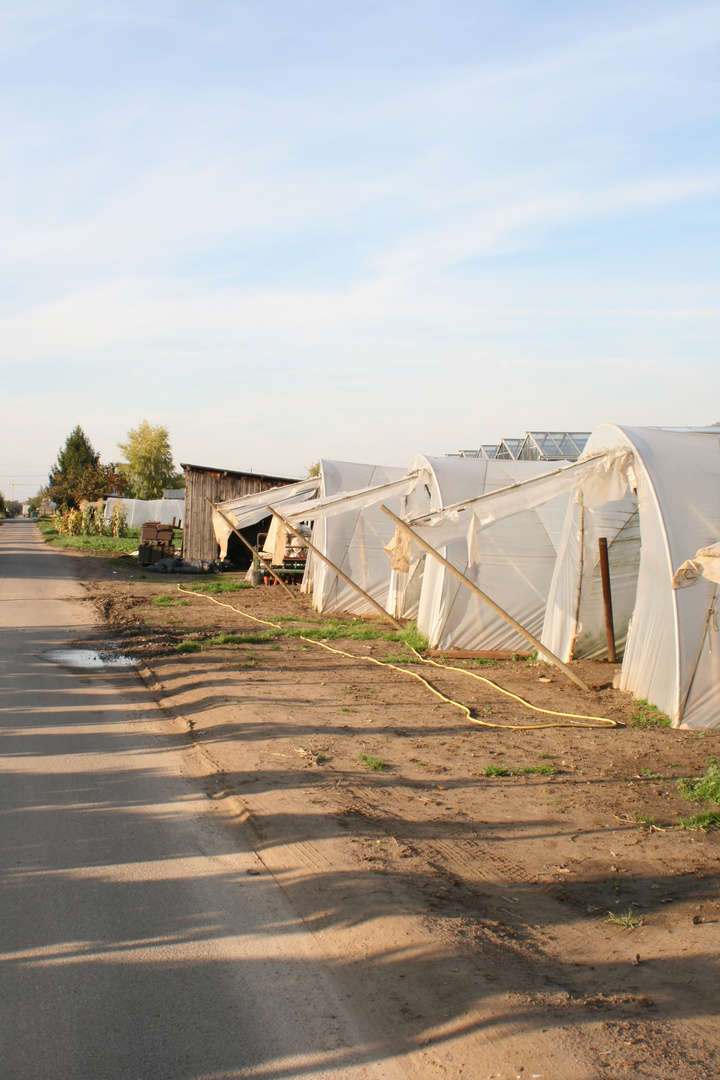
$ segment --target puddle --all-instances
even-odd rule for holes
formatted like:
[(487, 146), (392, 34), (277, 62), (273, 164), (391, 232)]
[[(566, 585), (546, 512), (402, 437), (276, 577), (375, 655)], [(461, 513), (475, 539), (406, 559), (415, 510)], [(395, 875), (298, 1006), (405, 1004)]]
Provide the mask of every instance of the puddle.
[(54, 663), (72, 667), (87, 669), (111, 669), (137, 666), (138, 661), (134, 659), (115, 652), (105, 651), (100, 652), (88, 649), (61, 649), (48, 651), (42, 655), (42, 659)]

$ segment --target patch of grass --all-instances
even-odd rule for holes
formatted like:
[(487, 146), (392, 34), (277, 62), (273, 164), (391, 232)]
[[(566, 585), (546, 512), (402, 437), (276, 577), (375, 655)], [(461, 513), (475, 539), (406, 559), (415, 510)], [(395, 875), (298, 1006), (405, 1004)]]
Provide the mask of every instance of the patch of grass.
[(389, 664), (403, 664), (408, 665), (421, 663), (421, 660), (416, 657), (411, 653), (398, 655), (394, 654), (390, 654), (383, 658), (382, 663)]
[(672, 724), (668, 716), (654, 706), (648, 704), (647, 700), (636, 700), (633, 704), (634, 706), (633, 711), (628, 714), (626, 719), (629, 726), (640, 729), (647, 730), (659, 727), (668, 727)]
[(556, 769), (551, 765), (541, 765), (537, 766), (522, 766), (513, 771), (515, 775), (554, 775)]
[(420, 766), (424, 767), (428, 765), (428, 762), (420, 759), (415, 759), (415, 763), (419, 766)]
[(316, 756), (315, 760), (317, 764), (322, 764), (328, 760), (328, 756), (323, 752), (319, 752)]
[(256, 644), (266, 643), (272, 641), (278, 636), (277, 632), (269, 631), (256, 631), (258, 632), (238, 633), (227, 633), (219, 634), (213, 637), (205, 639), (204, 644), (214, 646)]
[(553, 754), (545, 753), (543, 752), (538, 755), (540, 760), (541, 759), (551, 760), (555, 759)]
[(657, 822), (656, 818), (646, 815), (635, 812), (635, 819), (639, 827), (646, 826), (656, 826)]
[(341, 707), (341, 710), (339, 710), (343, 713), (350, 713), (350, 711), (351, 711), (349, 707)]
[(206, 582), (197, 583), (188, 586), (188, 591), (201, 594), (214, 595), (228, 593), (233, 593), (244, 589), (248, 589), (252, 587), (249, 582), (241, 581), (233, 579), (222, 579)]
[(632, 930), (643, 923), (643, 917), (628, 909), (625, 913), (616, 912), (608, 912), (607, 922), (622, 929)]
[(720, 806), (720, 766), (715, 759), (711, 757), (708, 767), (703, 776), (695, 779), (685, 778), (677, 780), (677, 787), (683, 797), (690, 801), (698, 802), (704, 800)]
[(128, 554), (137, 550), (139, 542), (136, 538), (129, 537), (83, 536), (60, 536), (53, 531), (51, 535), (45, 537), (46, 541), (53, 546), (64, 548), (100, 552), (98, 553), (117, 552)]
[(168, 594), (162, 594), (152, 598), (151, 603), (153, 607), (162, 608), (184, 606), (190, 606), (190, 601), (181, 598), (177, 598)]
[(490, 776), (505, 777), (511, 775), (510, 769), (504, 766), (490, 764), (484, 767), (483, 772), (485, 776)]
[(429, 648), (429, 639), (419, 631), (415, 622), (411, 622), (405, 629), (396, 633), (392, 639), (399, 641), (419, 652), (423, 652)]
[(359, 755), (359, 761), (370, 771), (385, 771), (387, 768), (387, 763), (385, 759), (376, 758), (363, 753)]
[(712, 810), (705, 810), (692, 815), (686, 819), (680, 817), (678, 820), (678, 828), (683, 829), (708, 829), (720, 827), (720, 811)]
[(202, 645), (196, 641), (184, 641), (175, 646), (177, 653), (192, 653), (201, 651)]

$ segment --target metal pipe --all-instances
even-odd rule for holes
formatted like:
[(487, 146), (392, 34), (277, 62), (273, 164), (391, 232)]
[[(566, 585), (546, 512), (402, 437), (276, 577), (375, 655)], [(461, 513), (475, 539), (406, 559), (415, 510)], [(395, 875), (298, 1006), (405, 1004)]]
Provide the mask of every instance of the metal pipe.
[(616, 652), (609, 567), (608, 542), (606, 537), (599, 537), (599, 556), (601, 575), (603, 600), (608, 654), (608, 660), (612, 663), (616, 663)]

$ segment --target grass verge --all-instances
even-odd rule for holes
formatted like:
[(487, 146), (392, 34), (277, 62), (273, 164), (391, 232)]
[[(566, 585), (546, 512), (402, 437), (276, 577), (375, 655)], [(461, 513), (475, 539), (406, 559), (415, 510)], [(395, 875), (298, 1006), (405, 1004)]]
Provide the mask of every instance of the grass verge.
[(646, 700), (637, 700), (633, 702), (633, 710), (627, 715), (626, 719), (629, 726), (640, 729), (645, 730), (661, 727), (668, 727), (672, 724), (668, 716), (654, 706), (649, 704)]
[(688, 800), (697, 802), (705, 800), (720, 806), (720, 767), (715, 759), (711, 758), (707, 769), (703, 776), (695, 779), (682, 778), (677, 781), (677, 786), (682, 796)]

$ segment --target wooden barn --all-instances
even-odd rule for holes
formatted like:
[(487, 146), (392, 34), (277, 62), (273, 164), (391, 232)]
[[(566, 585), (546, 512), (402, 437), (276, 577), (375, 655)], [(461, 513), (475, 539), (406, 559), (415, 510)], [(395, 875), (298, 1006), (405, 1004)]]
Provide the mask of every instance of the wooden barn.
[(297, 478), (288, 478), (186, 464), (181, 464), (185, 477), (185, 514), (183, 544), (183, 558), (211, 561), (217, 558), (219, 551), (212, 524), (212, 514), (208, 499), (214, 504), (230, 499), (297, 482)]

